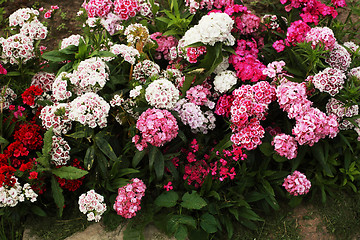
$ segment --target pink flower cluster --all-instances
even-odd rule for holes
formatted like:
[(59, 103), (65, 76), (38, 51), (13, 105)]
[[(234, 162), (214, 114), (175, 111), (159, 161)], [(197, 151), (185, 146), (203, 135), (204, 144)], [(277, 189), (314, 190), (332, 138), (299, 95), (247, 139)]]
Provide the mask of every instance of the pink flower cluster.
[(210, 10), (215, 7), (216, 8), (218, 8), (230, 6), (234, 5), (234, 0), (203, 0), (199, 1), (193, 0), (185, 0), (185, 6), (189, 7), (189, 9), (190, 13), (195, 14), (197, 10), (207, 8), (205, 9)]
[(186, 92), (186, 98), (190, 100), (190, 102), (191, 102), (199, 106), (204, 105), (209, 102), (208, 96), (209, 97), (211, 93), (210, 90), (202, 85), (197, 85), (193, 87), (192, 87), (187, 91)]
[(125, 218), (131, 218), (137, 215), (135, 213), (141, 209), (140, 203), (142, 198), (145, 194), (146, 186), (143, 182), (143, 181), (137, 178), (133, 178), (130, 183), (118, 189), (118, 195), (114, 204), (113, 207), (119, 216), (120, 215)]
[(84, 193), (80, 196), (78, 201), (79, 207), (80, 212), (81, 212), (87, 215), (87, 221), (91, 221), (95, 220), (95, 222), (99, 222), (101, 218), (101, 216), (106, 210), (106, 204), (102, 202), (104, 202), (104, 197), (101, 195), (95, 192), (95, 190), (89, 190), (86, 194)]
[(329, 57), (324, 61), (330, 65), (330, 67), (338, 69), (344, 71), (346, 71), (349, 67), (351, 63), (351, 54), (342, 46), (338, 44), (335, 44), (334, 49), (329, 53)]
[(139, 5), (138, 0), (115, 0), (114, 3), (114, 12), (120, 16), (121, 20), (126, 20), (130, 17), (134, 17), (141, 9)]
[(274, 42), (272, 46), (273, 46), (273, 47), (278, 53), (284, 51), (285, 49), (285, 45), (284, 40), (278, 40)]
[(316, 88), (321, 92), (326, 92), (330, 94), (332, 96), (334, 96), (339, 93), (339, 90), (342, 89), (346, 79), (346, 75), (340, 70), (335, 68), (326, 68), (326, 69), (318, 73), (313, 77), (312, 82), (313, 83), (315, 88)]
[(82, 6), (87, 11), (88, 17), (92, 18), (97, 17), (103, 17), (107, 15), (111, 10), (113, 4), (111, 0), (90, 0), (87, 4), (85, 0)]
[(68, 131), (72, 126), (71, 120), (68, 118), (69, 110), (69, 104), (65, 103), (59, 103), (61, 104), (56, 104), (52, 106), (46, 106), (42, 109), (40, 114), (39, 117), (42, 121), (42, 126), (47, 129), (53, 127), (53, 131), (55, 135), (57, 135), (66, 134)]
[(268, 64), (266, 68), (264, 69), (263, 70), (263, 74), (268, 76), (269, 78), (273, 78), (273, 79), (277, 77), (277, 76), (283, 72), (283, 67), (285, 66), (285, 62), (283, 61), (275, 61), (273, 62)]
[(139, 151), (144, 150), (148, 145), (148, 143), (154, 146), (159, 147), (172, 140), (177, 136), (179, 130), (176, 119), (170, 112), (166, 110), (162, 110), (153, 108), (153, 109), (150, 108), (143, 112), (140, 116), (136, 124), (136, 128), (140, 131), (141, 137), (141, 141), (139, 135), (135, 135), (132, 140)]
[(230, 113), (231, 109), (232, 103), (234, 99), (234, 96), (232, 95), (227, 95), (223, 94), (225, 95), (221, 95), (218, 100), (216, 106), (214, 113), (218, 115), (224, 116), (228, 118), (230, 117), (231, 111)]
[(319, 44), (323, 45), (325, 50), (333, 50), (337, 41), (332, 30), (330, 28), (326, 27), (314, 27), (316, 28), (311, 28), (311, 30), (306, 34), (305, 39), (306, 42), (311, 42), (311, 44), (314, 50)]
[(84, 125), (88, 125), (89, 127), (94, 128), (98, 126), (101, 128), (107, 127), (107, 119), (110, 108), (110, 105), (101, 97), (95, 93), (89, 92), (78, 97), (69, 103), (70, 108), (69, 115), (69, 119), (73, 121), (77, 121)]
[(175, 37), (170, 35), (169, 36), (165, 36), (161, 34), (163, 33), (157, 32), (150, 35), (150, 37), (151, 39), (156, 41), (158, 45), (157, 50), (156, 48), (157, 53), (155, 55), (155, 59), (161, 59), (162, 55), (164, 59), (170, 61), (171, 59), (170, 54), (170, 50), (172, 47), (176, 47), (178, 43), (178, 41)]
[(287, 178), (284, 179), (284, 182), (282, 186), (284, 186), (287, 191), (292, 195), (294, 196), (303, 195), (308, 193), (310, 188), (311, 188), (311, 182), (307, 179), (305, 175), (298, 171), (294, 171), (292, 175), (288, 175)]
[[(130, 46), (127, 46), (123, 44), (116, 44), (110, 47), (110, 52), (114, 53), (116, 55), (120, 55), (125, 61), (131, 63), (129, 64), (134, 65), (136, 61), (136, 59), (140, 57), (140, 54), (138, 50)], [(111, 60), (115, 58), (110, 58), (106, 60)]]
[(187, 184), (189, 185), (193, 185), (197, 188), (201, 187), (206, 177), (209, 173), (210, 169), (208, 165), (205, 160), (201, 159), (203, 160), (197, 160), (191, 163), (185, 165), (185, 172), (183, 176), (183, 180), (187, 180)]
[(70, 83), (70, 81), (71, 73), (63, 72), (61, 72), (55, 79), (52, 85), (52, 91), (54, 99), (58, 101), (64, 100), (69, 98), (73, 95), (72, 94), (68, 89), (68, 83)]
[(52, 86), (55, 79), (55, 75), (53, 73), (41, 72), (37, 72), (32, 78), (31, 85), (34, 85), (40, 88), (45, 92), (51, 91), (52, 90)]
[(261, 19), (249, 11), (244, 11), (246, 12), (239, 17), (235, 18), (235, 31), (237, 31), (241, 34), (245, 35), (255, 33), (259, 28)]
[(9, 26), (22, 26), (27, 22), (30, 20), (35, 19), (37, 19), (37, 16), (39, 16), (39, 11), (36, 10), (31, 8), (20, 8), (9, 16)]
[(274, 147), (274, 150), (281, 156), (283, 156), (287, 158), (287, 159), (291, 159), (296, 158), (297, 154), (297, 143), (293, 137), (289, 135), (283, 133), (281, 134), (276, 135), (271, 143)]
[(186, 48), (186, 56), (187, 60), (191, 63), (197, 63), (197, 58), (202, 55), (206, 53), (206, 48), (205, 46), (202, 46), (198, 47), (190, 47)]
[(65, 141), (62, 137), (58, 136), (53, 136), (52, 139), (52, 149), (50, 153), (52, 162), (57, 166), (64, 165), (66, 165), (68, 160), (70, 160), (70, 149), (71, 149), (67, 141)]
[(44, 26), (39, 20), (35, 19), (33, 21), (24, 23), (24, 24), (20, 30), (20, 34), (30, 37), (32, 39), (37, 40), (41, 40), (46, 38), (47, 36), (47, 27)]
[(286, 45), (291, 44), (295, 46), (297, 44), (295, 43), (300, 43), (305, 41), (307, 33), (311, 30), (311, 27), (307, 24), (301, 20), (297, 20), (299, 21), (292, 22), (290, 26), (287, 30), (287, 32), (286, 37), (287, 35), (286, 41)]
[(160, 66), (154, 62), (153, 62), (149, 60), (145, 60), (143, 61), (138, 63), (134, 66), (133, 73), (133, 79), (142, 83), (145, 83), (147, 79), (147, 78), (161, 74), (160, 73)]
[(248, 80), (252, 82), (256, 82), (260, 80), (263, 80), (267, 77), (261, 72), (265, 67), (265, 65), (261, 63), (258, 59), (257, 55), (259, 51), (257, 48), (257, 43), (254, 41), (247, 41), (242, 39), (237, 41), (237, 45), (235, 49), (236, 54), (231, 55), (229, 59), (229, 63), (232, 64), (237, 72), (237, 77), (244, 81)]
[(61, 43), (60, 50), (63, 49), (64, 49), (71, 45), (78, 46), (79, 44), (80, 39), (83, 39), (84, 40), (82, 36), (77, 34), (74, 34), (66, 38), (62, 39)]

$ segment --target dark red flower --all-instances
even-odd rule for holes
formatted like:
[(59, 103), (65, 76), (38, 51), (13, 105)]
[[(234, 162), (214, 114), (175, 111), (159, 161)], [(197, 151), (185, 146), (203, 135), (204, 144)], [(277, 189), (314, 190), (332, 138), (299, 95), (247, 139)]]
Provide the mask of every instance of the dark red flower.
[(28, 105), (30, 106), (34, 106), (35, 104), (35, 98), (43, 93), (43, 90), (40, 88), (34, 85), (33, 85), (26, 89), (22, 95), (23, 101), (23, 103)]
[(31, 150), (35, 150), (41, 148), (43, 144), (43, 140), (41, 135), (40, 134), (41, 128), (37, 125), (33, 123), (24, 123), (19, 126), (19, 129), (16, 130), (14, 134), (14, 139), (22, 143), (26, 147)]

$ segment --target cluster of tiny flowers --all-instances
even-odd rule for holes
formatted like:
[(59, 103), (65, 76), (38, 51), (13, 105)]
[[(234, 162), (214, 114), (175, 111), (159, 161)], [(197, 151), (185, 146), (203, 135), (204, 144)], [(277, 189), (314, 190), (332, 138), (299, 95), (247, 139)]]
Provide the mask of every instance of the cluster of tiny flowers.
[(104, 202), (104, 197), (101, 195), (95, 192), (95, 190), (89, 190), (86, 194), (84, 193), (80, 196), (78, 201), (79, 207), (80, 212), (87, 215), (87, 219), (88, 221), (92, 221), (99, 222), (101, 218), (101, 216), (106, 210), (106, 204), (102, 202)]
[(240, 18), (236, 18), (235, 22), (236, 28), (240, 33), (244, 35), (249, 34), (255, 33), (258, 29), (259, 28), (261, 19), (255, 15), (250, 12), (251, 11), (247, 11), (243, 14), (242, 14)]
[(301, 20), (297, 20), (299, 21), (292, 22), (290, 26), (287, 30), (287, 35), (286, 42), (289, 44), (296, 45), (296, 43), (304, 42), (304, 41), (306, 38), (307, 33), (311, 30), (311, 27)]
[[(120, 55), (125, 61), (131, 63), (129, 64), (134, 65), (136, 61), (136, 59), (140, 57), (139, 51), (133, 47), (124, 45), (125, 44), (116, 44), (110, 47), (110, 52), (111, 52), (116, 55)], [(115, 59), (112, 57), (108, 58), (104, 61), (109, 61)]]
[(110, 102), (110, 106), (113, 107), (117, 106), (121, 106), (124, 102), (125, 101), (124, 98), (117, 94), (115, 95), (114, 96)]
[(335, 137), (339, 131), (339, 124), (336, 115), (332, 114), (328, 116), (316, 108), (310, 108), (307, 112), (297, 118), (295, 127), (292, 129), (292, 133), (295, 137), (296, 141), (301, 145), (307, 145), (312, 146), (321, 139), (327, 136), (331, 138)]
[(350, 69), (348, 74), (350, 75), (348, 76), (353, 76), (359, 79), (360, 79), (360, 67), (358, 67)]
[(282, 186), (292, 195), (294, 196), (303, 195), (308, 193), (310, 188), (311, 188), (311, 182), (307, 179), (305, 175), (298, 171), (294, 171), (292, 175), (288, 175), (287, 178), (284, 179), (284, 182)]
[(64, 49), (71, 45), (78, 46), (79, 44), (80, 39), (84, 39), (83, 38), (82, 36), (78, 34), (75, 34), (70, 36), (66, 38), (64, 38), (61, 42), (61, 44), (60, 49)]
[(127, 42), (134, 46), (136, 45), (136, 42), (146, 43), (150, 40), (149, 31), (146, 26), (142, 26), (144, 25), (137, 23), (133, 23), (135, 24), (131, 24), (125, 29), (124, 34), (125, 36), (126, 34)]
[(71, 92), (67, 90), (68, 86), (68, 82), (70, 82), (70, 79), (72, 74), (70, 73), (65, 72), (61, 72), (55, 79), (52, 85), (52, 90), (53, 96), (55, 100), (60, 101), (70, 98), (72, 95), (72, 93)]
[(274, 147), (274, 150), (281, 156), (283, 156), (287, 158), (288, 159), (292, 159), (296, 158), (297, 154), (297, 143), (293, 137), (289, 135), (283, 133), (281, 134), (276, 135), (271, 143)]
[(184, 170), (185, 172), (183, 176), (183, 180), (187, 180), (187, 184), (189, 185), (193, 185), (197, 188), (201, 187), (210, 171), (210, 169), (208, 165), (205, 160), (196, 160), (196, 161), (192, 163), (186, 164)]
[(139, 4), (138, 0), (115, 0), (114, 3), (114, 7), (113, 11), (122, 19), (120, 20), (126, 20), (130, 17), (134, 17), (141, 9), (139, 5)]
[(285, 47), (285, 45), (284, 40), (278, 40), (274, 42), (272, 46), (273, 46), (273, 47), (278, 53), (284, 51)]
[(113, 4), (111, 0), (90, 0), (87, 4), (85, 0), (82, 6), (87, 12), (89, 18), (100, 17), (106, 16), (110, 11)]
[(314, 49), (321, 44), (322, 45), (323, 45), (325, 50), (333, 50), (337, 42), (333, 32), (330, 28), (326, 27), (314, 27), (316, 28), (312, 28), (309, 32), (307, 32), (305, 39), (306, 42), (311, 42), (312, 48)]
[(158, 79), (153, 82), (149, 84), (145, 91), (145, 98), (148, 103), (152, 106), (158, 108), (172, 109), (175, 105), (179, 98), (180, 93), (173, 83), (168, 80), (164, 78), (160, 78), (162, 79)]
[(268, 77), (273, 79), (277, 77), (279, 74), (283, 73), (283, 67), (285, 66), (285, 62), (283, 61), (275, 61), (273, 62), (268, 64), (266, 68), (264, 69), (263, 70), (263, 74), (268, 76)]
[(231, 55), (229, 59), (229, 63), (233, 65), (236, 71), (237, 77), (244, 81), (248, 80), (252, 82), (256, 82), (260, 80), (264, 80), (266, 77), (262, 72), (265, 67), (265, 65), (259, 61), (257, 55), (259, 51), (257, 48), (257, 43), (254, 41), (247, 41), (242, 39), (237, 41), (237, 45), (235, 49), (236, 54)]
[(19, 64), (19, 60), (20, 60), (24, 63), (31, 59), (35, 56), (34, 51), (33, 43), (33, 39), (22, 34), (15, 34), (5, 39), (1, 37), (0, 39), (0, 43), (2, 48), (2, 51), (1, 58), (4, 63)]
[(70, 120), (77, 121), (84, 125), (88, 125), (89, 127), (94, 128), (97, 126), (103, 128), (107, 126), (107, 117), (110, 109), (110, 105), (101, 97), (95, 93), (89, 92), (78, 97), (72, 101), (69, 105), (70, 106), (69, 117)]
[(24, 202), (25, 200), (26, 199), (32, 201), (30, 202), (35, 202), (37, 199), (37, 195), (30, 186), (30, 184), (26, 183), (22, 188), (18, 180), (15, 176), (11, 176), (12, 186), (8, 186), (4, 184), (0, 187), (0, 207), (14, 207), (20, 202)]
[(206, 8), (208, 10), (212, 9), (213, 7), (218, 8), (220, 8), (224, 6), (230, 6), (234, 5), (234, 1), (232, 0), (203, 0), (199, 1), (193, 0), (185, 0), (185, 3), (188, 8), (189, 6), (189, 9), (190, 13), (195, 14), (197, 10)]
[(38, 100), (43, 93), (43, 90), (36, 86), (32, 85), (24, 91), (21, 95), (23, 100), (23, 103), (28, 105), (32, 107), (36, 107), (36, 105), (35, 101)]
[(264, 136), (265, 132), (264, 128), (260, 125), (260, 121), (256, 118), (252, 118), (247, 123), (247, 124), (240, 128), (237, 128), (233, 130), (233, 134), (231, 135), (230, 139), (235, 145), (243, 147), (248, 150), (252, 150), (257, 148), (256, 147), (262, 143), (261, 140)]
[(38, 40), (45, 39), (47, 36), (47, 27), (44, 26), (39, 20), (35, 19), (33, 21), (25, 23), (20, 30), (20, 34), (27, 36), (34, 40)]
[(42, 121), (42, 126), (47, 129), (53, 127), (53, 132), (57, 135), (66, 134), (71, 127), (72, 127), (72, 123), (68, 117), (69, 111), (69, 105), (66, 103), (59, 103), (61, 104), (56, 104), (52, 106), (46, 106), (42, 109), (40, 114), (39, 117)]
[(40, 88), (45, 92), (51, 91), (52, 90), (52, 86), (55, 79), (55, 75), (53, 73), (41, 72), (37, 72), (32, 78), (31, 84)]
[(185, 99), (181, 99), (181, 100), (177, 102), (175, 107), (174, 110), (178, 112), (181, 120), (184, 125), (189, 125), (193, 133), (200, 133), (207, 134), (209, 130), (213, 130), (214, 129), (216, 125), (215, 124), (216, 119), (213, 113), (210, 111), (203, 112), (200, 107), (201, 106), (196, 105), (195, 103), (189, 102)]
[(149, 60), (145, 60), (143, 61), (138, 63), (134, 66), (133, 73), (133, 79), (142, 83), (145, 83), (147, 79), (147, 78), (161, 74), (160, 73), (160, 66), (157, 64)]
[(156, 41), (158, 45), (157, 49), (156, 50), (155, 59), (161, 59), (162, 55), (164, 59), (170, 61), (171, 59), (170, 54), (170, 50), (172, 47), (176, 47), (178, 43), (178, 40), (173, 36), (165, 36), (161, 34), (163, 33), (157, 32), (150, 35), (150, 37), (151, 39)]
[[(281, 30), (280, 25), (278, 19), (279, 18), (275, 15), (266, 14), (262, 17), (261, 21), (266, 25), (268, 29), (279, 31)], [(282, 17), (282, 21), (283, 19), (286, 24), (287, 22), (286, 18)]]
[(130, 89), (129, 96), (130, 98), (134, 98), (138, 97), (141, 93), (141, 90), (144, 88), (140, 85), (138, 86), (137, 86), (131, 90)]
[(108, 72), (108, 68), (105, 62), (98, 58), (94, 57), (85, 60), (80, 63), (77, 68), (72, 74), (70, 78), (70, 82), (76, 87), (77, 95), (81, 94), (85, 92), (96, 92), (104, 87), (109, 76)]
[(179, 69), (175, 69), (169, 68), (170, 69), (162, 70), (161, 75), (161, 77), (168, 79), (172, 82), (176, 84), (175, 85), (179, 90), (182, 86), (182, 82), (183, 84), (184, 78), (185, 78), (183, 74)]
[(121, 17), (118, 16), (118, 15), (111, 13), (109, 13), (105, 18), (101, 18), (100, 20), (100, 24), (111, 34), (109, 35), (114, 35), (115, 33), (124, 29), (124, 27), (125, 26), (121, 25)]
[(334, 98), (331, 98), (326, 105), (326, 111), (328, 115), (333, 114), (337, 116), (337, 119), (339, 123), (340, 121), (339, 128), (341, 130), (345, 130), (353, 128), (354, 126), (351, 122), (347, 120), (342, 120), (344, 121), (340, 122), (344, 117), (352, 117), (359, 114), (359, 106), (357, 105), (353, 105), (349, 107), (345, 107), (344, 103)]
[(347, 42), (346, 41), (343, 45), (346, 47), (353, 53), (357, 52), (358, 48), (359, 50), (359, 45), (358, 45), (351, 41)]
[(118, 194), (116, 198), (116, 200), (113, 207), (119, 216), (120, 215), (125, 218), (131, 218), (137, 215), (135, 213), (141, 209), (140, 203), (142, 198), (145, 194), (146, 186), (143, 182), (143, 181), (137, 178), (133, 178), (130, 183), (118, 189)]
[(0, 100), (1, 108), (4, 109), (8, 109), (11, 104), (17, 97), (17, 96), (13, 90), (10, 88), (5, 86), (1, 88), (0, 96)]
[(190, 47), (186, 48), (186, 59), (191, 63), (197, 63), (197, 58), (202, 55), (206, 53), (206, 48), (205, 46), (201, 46), (199, 47)]
[(132, 140), (139, 151), (141, 151), (148, 146), (148, 143), (154, 146), (159, 147), (172, 140), (177, 136), (179, 128), (177, 122), (175, 118), (169, 111), (165, 110), (157, 109), (153, 108), (153, 109), (150, 108), (143, 112), (137, 120), (136, 127), (140, 132), (141, 136), (141, 141), (139, 135), (135, 135)]
[(36, 10), (31, 8), (21, 8), (16, 11), (9, 16), (9, 26), (22, 26), (27, 22), (32, 19), (36, 19), (39, 14), (39, 11)]
[(214, 113), (218, 115), (224, 116), (228, 118), (230, 117), (232, 103), (234, 99), (234, 96), (232, 95), (223, 95), (221, 96), (220, 96), (216, 105), (216, 107)]
[(231, 35), (231, 31), (233, 27), (234, 22), (228, 14), (216, 12), (212, 12), (208, 15), (206, 15), (201, 18), (198, 24), (188, 30), (185, 34), (182, 39), (184, 46), (188, 46), (189, 45), (197, 42), (201, 42), (207, 45), (213, 45), (217, 42), (221, 42), (226, 44), (224, 45), (232, 46), (235, 42), (235, 38)]
[(343, 88), (343, 85), (346, 79), (346, 75), (340, 70), (335, 68), (326, 68), (326, 69), (318, 73), (313, 77), (312, 81), (314, 85), (314, 87), (318, 89), (321, 92), (326, 92), (330, 94), (332, 96), (334, 96), (339, 93), (339, 90)]
[(342, 46), (338, 44), (336, 44), (334, 48), (329, 54), (329, 57), (324, 61), (330, 65), (330, 67), (342, 70), (342, 71), (346, 71), (349, 67), (351, 63), (351, 54)]
[(186, 98), (188, 99), (193, 103), (200, 106), (203, 105), (208, 105), (209, 100), (208, 98), (211, 94), (210, 90), (206, 87), (202, 85), (197, 85), (193, 87), (186, 91)]
[(65, 141), (62, 137), (58, 136), (53, 136), (52, 139), (52, 149), (50, 153), (52, 162), (57, 166), (64, 165), (68, 164), (67, 163), (70, 159), (70, 149), (71, 149), (67, 141)]
[[(138, 3), (139, 3), (140, 11), (140, 15), (145, 16), (143, 17), (153, 18), (152, 7), (149, 1), (147, 0), (139, 0)], [(155, 2), (154, 1), (154, 5), (159, 6), (159, 4)]]

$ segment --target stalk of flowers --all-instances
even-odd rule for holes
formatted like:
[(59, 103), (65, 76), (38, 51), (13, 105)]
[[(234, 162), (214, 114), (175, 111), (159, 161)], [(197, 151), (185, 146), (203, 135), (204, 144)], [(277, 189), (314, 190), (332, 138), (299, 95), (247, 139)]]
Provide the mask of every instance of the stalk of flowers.
[(177, 136), (179, 128), (176, 120), (174, 116), (170, 112), (166, 110), (162, 110), (154, 108), (150, 108), (143, 112), (140, 116), (136, 123), (136, 128), (140, 131), (140, 135), (136, 135), (131, 139), (135, 144), (136, 148), (140, 151), (144, 150), (150, 144), (154, 146), (159, 147), (172, 140)]
[(311, 188), (311, 183), (306, 177), (304, 174), (298, 171), (294, 171), (293, 174), (286, 176), (288, 177), (284, 179), (284, 182), (282, 186), (290, 193), (290, 195), (296, 196), (300, 195), (304, 195), (308, 193), (310, 188)]
[(53, 136), (52, 139), (52, 148), (50, 154), (52, 163), (56, 165), (57, 166), (66, 165), (67, 163), (70, 159), (70, 146), (66, 140), (60, 136)]
[(53, 133), (56, 135), (66, 134), (71, 128), (72, 127), (72, 123), (70, 119), (69, 118), (69, 104), (67, 103), (55, 103), (54, 105), (50, 106), (46, 106), (42, 109), (40, 114), (39, 117), (42, 121), (42, 126), (47, 129), (49, 129), (53, 126)]
[(116, 200), (113, 206), (113, 209), (118, 213), (116, 214), (120, 215), (125, 218), (131, 218), (135, 216), (136, 216), (136, 212), (140, 210), (141, 206), (140, 207), (142, 197), (145, 195), (146, 186), (143, 182), (143, 181), (137, 178), (130, 179), (130, 183), (118, 189), (118, 194), (116, 198)]
[(104, 197), (101, 195), (95, 192), (95, 190), (90, 190), (86, 193), (84, 193), (80, 196), (78, 201), (79, 207), (80, 212), (81, 212), (87, 215), (87, 219), (88, 221), (92, 221), (99, 222), (101, 218), (101, 216), (106, 210), (106, 204), (102, 202), (104, 202)]

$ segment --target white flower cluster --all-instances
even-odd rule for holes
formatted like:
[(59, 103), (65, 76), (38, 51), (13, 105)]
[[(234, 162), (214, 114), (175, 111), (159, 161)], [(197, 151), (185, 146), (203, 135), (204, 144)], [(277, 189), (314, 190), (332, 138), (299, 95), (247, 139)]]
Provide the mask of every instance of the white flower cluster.
[(189, 125), (193, 133), (200, 133), (207, 134), (208, 130), (212, 130), (216, 127), (215, 123), (216, 119), (212, 111), (206, 111), (204, 114), (199, 106), (191, 102), (189, 102), (185, 99), (182, 99), (177, 102), (175, 107), (174, 110), (178, 112), (181, 120), (184, 125)]
[(63, 138), (59, 136), (53, 136), (52, 139), (52, 149), (50, 153), (52, 162), (57, 166), (65, 165), (68, 163), (66, 162), (70, 160), (70, 149), (71, 149), (67, 141)]
[(335, 96), (343, 87), (344, 81), (345, 83), (346, 76), (341, 70), (334, 68), (326, 68), (326, 69), (318, 73), (313, 77), (312, 81), (313, 83), (315, 88), (316, 88), (321, 92), (326, 92), (330, 94), (331, 96)]
[(52, 106), (46, 106), (42, 109), (40, 114), (39, 117), (42, 121), (42, 126), (47, 129), (49, 129), (53, 126), (53, 131), (55, 135), (57, 135), (66, 134), (71, 127), (72, 127), (72, 123), (68, 117), (69, 111), (69, 104), (65, 103), (59, 103), (61, 104), (56, 104)]
[(120, 95), (116, 94), (110, 102), (111, 107), (119, 106), (123, 105), (121, 104), (124, 103), (125, 100)]
[(129, 95), (130, 98), (135, 98), (141, 94), (142, 86), (138, 85), (140, 86), (136, 86), (134, 89), (130, 90)]
[(0, 104), (2, 104), (2, 108), (4, 109), (8, 109), (11, 104), (17, 97), (16, 93), (10, 88), (5, 86), (1, 88), (0, 97)]
[(33, 39), (22, 34), (15, 34), (5, 39), (1, 37), (0, 40), (0, 44), (2, 48), (2, 53), (0, 57), (5, 64), (9, 62), (12, 64), (19, 64), (19, 60), (20, 60), (24, 63), (31, 59), (35, 56), (34, 51), (33, 43)]
[(41, 72), (37, 72), (32, 78), (31, 85), (34, 85), (40, 88), (45, 92), (50, 91), (52, 90), (52, 86), (55, 79), (55, 75), (53, 73)]
[(39, 16), (39, 11), (35, 10), (31, 8), (21, 8), (16, 11), (9, 16), (9, 26), (23, 26), (25, 22), (26, 22), (32, 19), (31, 18), (37, 19), (38, 14)]
[(66, 38), (64, 38), (61, 42), (61, 44), (60, 49), (64, 49), (69, 46), (71, 45), (78, 46), (79, 44), (80, 38), (83, 39), (83, 37), (82, 36), (78, 34), (75, 34), (70, 36)]
[(58, 101), (64, 100), (69, 98), (73, 95), (72, 94), (67, 88), (68, 88), (68, 81), (70, 81), (71, 75), (71, 73), (63, 72), (61, 72), (56, 78), (53, 83), (52, 87), (53, 97)]
[(47, 32), (47, 27), (42, 24), (39, 20), (35, 19), (33, 21), (25, 23), (20, 30), (20, 34), (22, 34), (31, 38), (35, 40), (39, 40), (44, 39), (47, 37), (48, 30)]
[(142, 26), (144, 25), (137, 23), (133, 23), (135, 24), (131, 24), (125, 29), (124, 34), (127, 38), (127, 42), (135, 46), (136, 42), (141, 42), (145, 45), (147, 42), (151, 41), (150, 38), (149, 31), (146, 26)]
[(102, 202), (104, 202), (104, 197), (97, 193), (93, 190), (89, 190), (86, 194), (84, 193), (80, 196), (78, 201), (79, 207), (80, 212), (81, 212), (87, 215), (87, 221), (91, 221), (95, 220), (95, 222), (99, 222), (101, 218), (101, 216), (106, 210), (106, 204)]
[(353, 52), (357, 52), (358, 48), (359, 50), (359, 45), (358, 45), (351, 41), (347, 42), (346, 41), (343, 45), (348, 48)]
[[(139, 51), (133, 47), (124, 45), (125, 44), (116, 44), (110, 47), (110, 52), (116, 55), (121, 55), (121, 56), (125, 61), (130, 63), (130, 64), (134, 65), (136, 61), (136, 58), (140, 57)], [(108, 58), (104, 58), (107, 59), (103, 61), (110, 61), (114, 59), (114, 57), (110, 57)]]
[(145, 83), (147, 79), (147, 78), (155, 76), (160, 74), (160, 66), (157, 64), (149, 60), (145, 60), (142, 62), (140, 62), (135, 65), (133, 71), (133, 76), (132, 76), (134, 80), (139, 81), (142, 83)]
[(214, 46), (216, 42), (222, 42), (226, 45), (231, 46), (235, 44), (235, 38), (231, 35), (231, 31), (233, 27), (234, 22), (228, 14), (224, 13), (213, 12), (208, 15), (203, 16), (200, 20), (198, 24), (188, 30), (185, 34), (182, 39), (184, 46), (186, 46), (197, 42), (201, 42), (208, 45)]
[(179, 90), (175, 87), (175, 85), (168, 80), (164, 78), (163, 78), (156, 80), (150, 84), (148, 86), (145, 91), (145, 98), (149, 105), (159, 108), (172, 109), (175, 105), (179, 98), (179, 94), (180, 94)]
[(359, 79), (360, 79), (360, 67), (358, 67), (350, 69), (349, 74), (350, 76), (354, 76)]
[(218, 74), (223, 71), (227, 70), (230, 65), (228, 59), (229, 61), (229, 57), (227, 56), (225, 57), (223, 57), (223, 61), (215, 68), (214, 73), (217, 74)]
[(70, 103), (70, 109), (69, 116), (70, 120), (77, 121), (84, 125), (88, 125), (89, 127), (94, 128), (98, 126), (102, 128), (107, 126), (107, 117), (110, 109), (110, 105), (101, 97), (97, 94), (92, 92), (88, 92), (78, 97), (71, 102)]
[(104, 61), (99, 58), (93, 57), (83, 61), (78, 65), (77, 70), (74, 70), (70, 78), (70, 82), (75, 86), (75, 90), (78, 95), (87, 92), (96, 92), (103, 88), (107, 81), (109, 77), (108, 71), (108, 67)]
[(351, 63), (351, 55), (344, 47), (339, 44), (335, 44), (335, 46), (333, 50), (329, 53), (329, 59), (328, 57), (325, 61), (333, 68), (336, 68), (342, 70), (342, 71), (346, 71), (349, 67)]
[(37, 196), (38, 196), (31, 188), (29, 183), (27, 183), (22, 187), (15, 176), (11, 176), (11, 178), (15, 181), (14, 186), (10, 187), (3, 184), (0, 188), (0, 207), (14, 207), (20, 202), (24, 202), (25, 200), (26, 199), (32, 201), (30, 202), (34, 202), (37, 200)]
[(359, 106), (357, 105), (353, 105), (349, 107), (345, 107), (344, 103), (334, 98), (331, 98), (326, 105), (326, 112), (328, 115), (332, 114), (336, 115), (337, 119), (340, 124), (339, 125), (339, 129), (341, 130), (345, 130), (353, 128), (354, 126), (351, 122), (347, 120), (343, 120), (344, 117), (352, 117), (359, 114)]
[(214, 82), (214, 89), (219, 92), (221, 93), (225, 93), (226, 92), (237, 83), (237, 80), (236, 73), (230, 70), (226, 70), (224, 71), (219, 73), (215, 78), (213, 84)]

